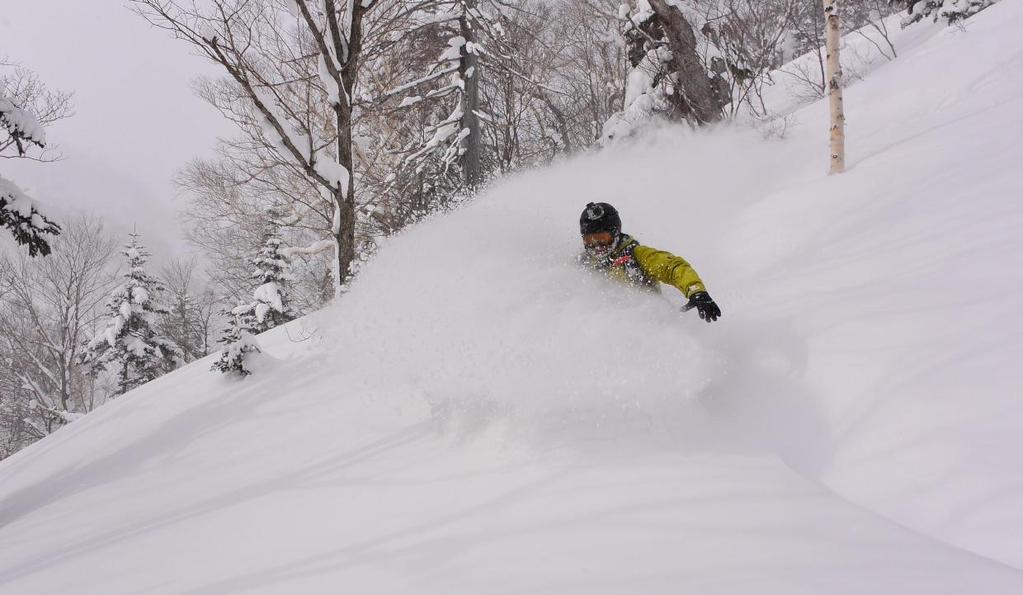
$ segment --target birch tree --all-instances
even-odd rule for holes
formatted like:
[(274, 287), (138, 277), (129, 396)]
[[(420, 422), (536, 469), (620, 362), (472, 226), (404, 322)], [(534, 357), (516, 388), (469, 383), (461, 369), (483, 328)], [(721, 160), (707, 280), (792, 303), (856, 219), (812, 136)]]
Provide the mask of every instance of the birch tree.
[(840, 48), (841, 34), (840, 21), (838, 13), (839, 4), (838, 0), (823, 0), (826, 28), (827, 76), (830, 113), (830, 173), (835, 174), (845, 172), (845, 137), (844, 133), (845, 121), (842, 90), (842, 71), (840, 61)]

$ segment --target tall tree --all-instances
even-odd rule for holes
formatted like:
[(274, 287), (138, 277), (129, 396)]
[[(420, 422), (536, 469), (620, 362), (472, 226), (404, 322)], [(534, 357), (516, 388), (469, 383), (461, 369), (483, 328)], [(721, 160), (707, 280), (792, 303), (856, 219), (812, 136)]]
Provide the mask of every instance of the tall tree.
[(169, 313), (160, 302), (160, 295), (164, 290), (163, 284), (144, 270), (149, 254), (139, 240), (138, 234), (134, 233), (122, 252), (127, 264), (127, 271), (123, 274), (124, 282), (112, 294), (107, 305), (107, 319), (105, 328), (90, 340), (81, 358), (97, 371), (115, 367), (117, 394), (122, 394), (156, 378), (177, 366), (181, 360), (181, 355), (175, 345), (159, 333), (161, 319)]
[(823, 4), (826, 23), (827, 71), (829, 105), (830, 109), (830, 174), (841, 173), (845, 171), (845, 123), (840, 56), (841, 29), (838, 11), (839, 4), (838, 0), (823, 0)]
[(648, 0), (655, 15), (650, 29), (655, 32), (659, 28), (670, 52), (668, 62), (675, 77), (670, 102), (677, 114), (690, 121), (700, 125), (714, 123), (722, 118), (721, 108), (723, 103), (721, 95), (715, 88), (715, 84), (697, 53), (697, 42), (693, 27), (676, 2), (669, 2), (665, 0)]
[[(132, 0), (141, 15), (154, 25), (172, 32), (177, 38), (185, 40), (225, 70), (241, 96), (252, 107), (267, 141), (329, 201), (332, 211), (331, 232), (335, 251), (334, 274), (336, 296), (348, 280), (356, 253), (355, 237), (356, 219), (354, 156), (352, 141), (353, 112), (364, 37), (364, 20), (381, 0), (212, 0), (202, 5), (181, 0)], [(329, 122), (312, 118), (324, 112), (330, 113)], [(325, 110), (309, 110), (310, 105), (322, 106)], [(316, 80), (309, 78), (310, 65)]]
[[(457, 165), (461, 179), (461, 187), (473, 192), (485, 179), (482, 121), (488, 117), (481, 106), (481, 80), (483, 76), (484, 57), (492, 65), (503, 62), (503, 57), (487, 48), (496, 49), (500, 32), (500, 13), (493, 0), (484, 0), (484, 6), (477, 0), (443, 0), (436, 2), (421, 2), (422, 8), (415, 14), (421, 25), (413, 25), (406, 41), (420, 47), (420, 51), (436, 52), (437, 57), (426, 65), (426, 71), (413, 74), (412, 79), (390, 90), (385, 96), (407, 95), (398, 109), (419, 105), (423, 101), (442, 105), (441, 117), (435, 121), (428, 121), (426, 142), (418, 144), (414, 138), (405, 149), (405, 162), (420, 174), (427, 170), (436, 153), (441, 154), (439, 173), (445, 173), (450, 166)], [(430, 43), (442, 42), (440, 49)]]

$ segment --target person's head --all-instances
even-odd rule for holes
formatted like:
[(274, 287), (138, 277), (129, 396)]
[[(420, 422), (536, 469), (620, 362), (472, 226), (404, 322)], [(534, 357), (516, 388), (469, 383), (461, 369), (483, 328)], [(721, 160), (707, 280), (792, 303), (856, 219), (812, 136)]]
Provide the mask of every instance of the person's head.
[(607, 203), (591, 203), (587, 204), (580, 218), (580, 231), (585, 248), (589, 252), (598, 256), (606, 254), (612, 249), (617, 242), (621, 231), (621, 221), (617, 210), (611, 205)]

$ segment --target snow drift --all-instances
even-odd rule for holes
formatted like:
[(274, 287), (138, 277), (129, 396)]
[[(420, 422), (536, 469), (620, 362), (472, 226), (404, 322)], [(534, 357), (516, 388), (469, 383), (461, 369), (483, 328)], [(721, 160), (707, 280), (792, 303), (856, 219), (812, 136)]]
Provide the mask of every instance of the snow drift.
[[(904, 35), (898, 61), (882, 65), (847, 93), (850, 173), (827, 178), (823, 104), (793, 111), (788, 138), (767, 140), (748, 130), (663, 130), (598, 153), (505, 181), (474, 203), (391, 239), (340, 304), (261, 336), (263, 351), (251, 377), (237, 382), (210, 375), (208, 360), (173, 373), (127, 395), (0, 464), (0, 585), (5, 593), (189, 594), (264, 593), (921, 593), (1014, 593), (1023, 591), (1023, 480), (1016, 454), (1020, 451), (1023, 321), (1019, 308), (1023, 179), (1015, 162), (1023, 84), (1023, 4), (1002, 2), (968, 22), (966, 30), (923, 27)], [(640, 294), (607, 284), (575, 267), (577, 213), (590, 200), (608, 200), (622, 210), (625, 229), (644, 243), (682, 254), (695, 265), (725, 313), (713, 326), (677, 312), (681, 296)], [(785, 105), (789, 96), (779, 85), (775, 105)]]

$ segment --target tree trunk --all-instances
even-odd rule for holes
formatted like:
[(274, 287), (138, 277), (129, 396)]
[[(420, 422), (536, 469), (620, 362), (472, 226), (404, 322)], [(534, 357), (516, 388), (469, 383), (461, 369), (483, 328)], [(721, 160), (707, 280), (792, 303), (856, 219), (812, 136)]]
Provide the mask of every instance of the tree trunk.
[(479, 106), (479, 84), (480, 70), (478, 57), (474, 51), (469, 51), (469, 44), (476, 44), (477, 37), (469, 21), (468, 12), (475, 9), (477, 0), (464, 0), (464, 9), (459, 21), (461, 36), (467, 41), (462, 50), (462, 58), (459, 65), (459, 72), (465, 86), (462, 96), (462, 127), (469, 132), (462, 142), (462, 162), (465, 186), (471, 191), (477, 189), (482, 183), (481, 158), (481, 132), (478, 114)]
[(672, 98), (673, 106), (681, 116), (700, 125), (708, 124), (718, 121), (722, 118), (721, 106), (715, 92), (713, 84), (697, 53), (696, 40), (692, 27), (680, 10), (668, 4), (667, 0), (649, 0), (650, 5), (660, 22), (665, 38), (672, 53), (671, 69), (678, 77)]
[(351, 273), (351, 265), (355, 258), (355, 229), (356, 225), (354, 171), (351, 124), (351, 109), (347, 102), (336, 108), (337, 114), (336, 122), (338, 135), (337, 144), (338, 162), (349, 171), (347, 186), (333, 189), (335, 207), (332, 228), (336, 244), (335, 297), (340, 297), (341, 292)]
[(845, 136), (844, 131), (845, 121), (842, 90), (842, 72), (840, 62), (840, 23), (838, 13), (838, 0), (823, 0), (826, 25), (827, 79), (827, 85), (830, 107), (830, 174), (841, 173), (845, 171)]
[(346, 187), (334, 189), (335, 211), (333, 225), (334, 238), (336, 243), (335, 297), (339, 297), (352, 272), (351, 268), (356, 256), (355, 235), (356, 222), (355, 179), (355, 168), (352, 141), (352, 106), (349, 98), (354, 97), (358, 76), (359, 60), (362, 48), (363, 34), (363, 20), (366, 10), (361, 1), (352, 7), (350, 29), (348, 33), (348, 54), (340, 73), (343, 90), (339, 102), (334, 105), (336, 118), (338, 163), (348, 170), (349, 174)]

